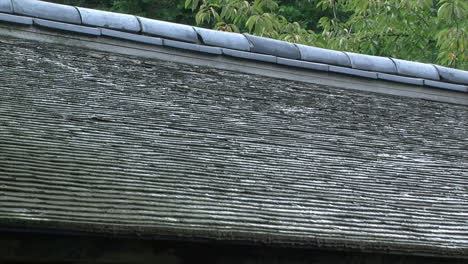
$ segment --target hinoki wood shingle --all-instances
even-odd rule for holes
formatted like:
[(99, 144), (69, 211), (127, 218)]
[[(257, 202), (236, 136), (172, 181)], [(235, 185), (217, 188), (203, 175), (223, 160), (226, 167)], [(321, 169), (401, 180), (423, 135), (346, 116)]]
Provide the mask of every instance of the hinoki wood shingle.
[(41, 228), (154, 236), (167, 235), (188, 239), (203, 238), (321, 247), (348, 248), (418, 254), (468, 256), (468, 108), (464, 106), (341, 89), (207, 68), (125, 56), (57, 45), (5, 38), (0, 45), (0, 221), (2, 227)]

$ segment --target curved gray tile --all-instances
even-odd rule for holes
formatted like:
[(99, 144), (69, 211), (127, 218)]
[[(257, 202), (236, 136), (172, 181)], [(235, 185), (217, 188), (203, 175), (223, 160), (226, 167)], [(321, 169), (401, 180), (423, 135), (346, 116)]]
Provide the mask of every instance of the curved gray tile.
[(248, 39), (251, 44), (251, 52), (259, 53), (297, 60), (301, 59), (300, 53), (296, 45), (292, 43), (273, 39), (255, 36), (247, 34), (243, 35)]
[(78, 11), (75, 7), (40, 1), (32, 0), (12, 0), (14, 13), (27, 16), (63, 22), (75, 24), (81, 24), (81, 19), (80, 15)]
[(198, 41), (198, 36), (192, 26), (156, 20), (140, 17), (137, 18), (141, 21), (142, 31), (145, 34), (157, 36), (175, 40), (186, 41), (186, 42), (197, 43)]
[(12, 13), (13, 12), (12, 8), (12, 4), (11, 0), (0, 0), (0, 12), (8, 13)]
[(395, 63), (397, 68), (397, 73), (400, 75), (408, 76), (412, 77), (428, 79), (433, 80), (438, 80), (440, 79), (439, 74), (435, 67), (433, 65), (424, 63), (408, 61), (397, 59), (392, 58), (392, 59)]
[(347, 67), (351, 67), (351, 63), (348, 57), (344, 52), (326, 49), (315, 47), (298, 44), (296, 44), (299, 50), (301, 55), (301, 59), (306, 61), (317, 62), (328, 64), (343, 66)]
[(140, 32), (141, 30), (140, 24), (138, 20), (135, 16), (131, 15), (109, 12), (91, 9), (85, 8), (77, 7), (81, 15), (83, 25), (87, 25), (92, 26), (118, 30), (132, 32)]
[(208, 45), (238, 50), (246, 51), (250, 51), (250, 46), (249, 42), (245, 36), (241, 34), (237, 33), (219, 31), (207, 29), (202, 28), (194, 27), (195, 31), (199, 34), (204, 44)]
[(363, 70), (394, 74), (398, 73), (394, 62), (390, 58), (361, 54), (354, 53), (350, 52), (345, 52), (349, 57), (351, 62), (352, 68)]
[(468, 84), (468, 72), (466, 71), (450, 68), (437, 65), (434, 65), (437, 69), (442, 80), (448, 81), (451, 82), (463, 84)]

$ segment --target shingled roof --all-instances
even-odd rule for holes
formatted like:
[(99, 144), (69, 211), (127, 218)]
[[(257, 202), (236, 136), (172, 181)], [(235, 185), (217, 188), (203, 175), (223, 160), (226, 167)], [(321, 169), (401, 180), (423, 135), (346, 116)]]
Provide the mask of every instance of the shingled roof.
[[(28, 0), (0, 0), (0, 79), (0, 223), (3, 228), (54, 230), (188, 239), (207, 239), (245, 243), (260, 243), (317, 248), (468, 258), (468, 141), (467, 72), (434, 65), (322, 49), (240, 34), (220, 32), (126, 15)], [(337, 79), (314, 83), (220, 69), (210, 58), (211, 67), (170, 61), (171, 53), (188, 58), (185, 52), (215, 57), (241, 58), (237, 65), (252, 68), (279, 64), (289, 70), (312, 75), (323, 72)], [(401, 82), (418, 92), (437, 90), (459, 98), (453, 103), (343, 88), (342, 74), (372, 84)], [(130, 55), (96, 50), (99, 37)], [(130, 49), (128, 42), (156, 46), (157, 50)], [(172, 51), (162, 61), (145, 56), (151, 52), (161, 53)], [(69, 39), (77, 40), (86, 47), (71, 46)]]

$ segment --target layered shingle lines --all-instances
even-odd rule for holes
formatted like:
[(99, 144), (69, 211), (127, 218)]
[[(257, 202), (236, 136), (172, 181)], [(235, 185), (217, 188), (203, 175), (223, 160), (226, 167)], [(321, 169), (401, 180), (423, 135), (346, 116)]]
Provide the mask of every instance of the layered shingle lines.
[[(388, 58), (323, 49), (254, 36), (211, 30), (144, 18), (128, 15), (68, 6), (33, 0), (0, 0), (0, 11), (11, 15), (0, 15), (1, 22), (25, 24), (24, 17), (36, 18), (54, 21), (59, 23), (47, 23), (37, 19), (35, 25), (58, 30), (62, 30), (97, 36), (104, 36), (148, 44), (160, 45), (159, 37), (170, 40), (171, 47), (199, 52), (207, 52), (213, 54), (211, 49), (197, 48), (184, 43), (190, 43), (221, 48), (227, 50), (223, 53), (231, 57), (233, 53), (238, 57), (265, 62), (276, 63), (307, 69), (311, 69), (310, 65), (301, 62), (323, 63), (328, 65), (333, 72), (352, 75), (366, 78), (377, 79), (379, 74), (385, 74), (381, 79), (394, 82), (407, 83), (462, 92), (468, 92), (468, 72), (434, 65)], [(106, 33), (108, 29), (125, 32), (121, 34), (102, 34), (100, 28)], [(407, 77), (428, 80), (428, 82), (412, 82)], [(285, 64), (284, 59), (291, 59), (298, 62)], [(322, 71), (324, 67), (317, 67), (313, 70)], [(93, 28), (86, 29), (75, 25), (80, 25)], [(239, 51), (247, 52), (244, 56)], [(154, 41), (149, 38), (157, 37)], [(145, 35), (150, 37), (141, 37)]]
[(161, 61), (151, 61), (96, 52), (95, 56), (88, 56), (85, 50), (22, 40), (4, 39), (0, 49), (0, 70), (2, 85), (2, 101), (0, 113), (0, 220), (4, 226), (30, 227), (125, 234), (169, 235), (187, 238), (207, 238), (334, 248), (464, 257), (468, 256), (467, 139), (467, 107), (463, 106), (347, 90)]

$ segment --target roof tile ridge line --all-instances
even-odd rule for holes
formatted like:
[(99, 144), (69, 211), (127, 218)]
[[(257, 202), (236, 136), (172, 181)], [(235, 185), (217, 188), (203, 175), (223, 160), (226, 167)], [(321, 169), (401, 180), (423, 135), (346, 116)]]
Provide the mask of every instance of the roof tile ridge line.
[[(348, 54), (344, 51), (338, 51), (346, 55), (347, 58), (349, 62), (350, 68), (353, 68), (353, 64), (351, 59)], [(330, 48), (329, 50), (331, 50)]]
[(443, 82), (455, 84), (458, 84), (450, 81), (447, 81), (443, 80), (442, 74), (441, 76), (439, 69), (438, 70), (438, 66), (437, 68), (433, 63), (429, 64), (434, 67), (437, 72), (439, 76), (439, 81), (441, 82)]
[[(135, 15), (133, 15), (137, 20), (140, 26), (140, 31), (132, 34), (139, 35), (143, 34), (143, 26), (141, 21), (139, 17)], [(192, 26), (197, 35), (198, 39), (201, 44), (206, 45), (203, 40), (203, 37), (197, 31), (195, 26)], [(439, 77), (441, 77), (440, 70), (435, 66), (439, 66), (441, 65), (436, 65), (432, 63), (424, 63), (432, 66), (436, 71)], [(73, 6), (67, 5), (76, 9), (79, 16), (81, 25), (83, 25), (83, 21), (81, 12), (79, 12), (79, 8), (75, 6)], [(391, 59), (396, 69), (396, 73), (397, 75), (401, 75), (399, 72), (398, 68), (394, 59), (395, 58), (388, 57), (387, 58)], [(338, 51), (345, 54), (348, 59), (348, 61), (351, 66), (350, 68), (354, 68), (352, 66), (352, 61), (347, 53), (347, 52), (342, 51)], [(254, 44), (246, 37), (245, 36), (246, 33), (241, 33), (248, 42), (250, 47)], [(9, 0), (12, 5), (12, 12), (15, 13), (14, 7), (13, 2), (14, 4), (14, 0)], [(301, 57), (298, 61), (303, 61), (302, 58), (302, 54), (299, 48), (298, 51)], [(443, 80), (438, 80), (440, 81), (448, 83), (452, 83), (454, 82)], [(293, 44), (297, 49), (298, 47), (296, 43), (289, 42)], [(406, 61), (411, 62), (413, 61), (410, 61), (406, 60)], [(379, 72), (377, 71), (372, 71), (375, 72)], [(327, 50), (331, 50), (333, 49), (329, 49)], [(120, 31), (122, 30), (117, 30)], [(358, 53), (361, 54), (363, 53)]]
[[(81, 23), (80, 21), (80, 25), (83, 25), (83, 19), (80, 11), (78, 7), (74, 6), (73, 6), (77, 11), (79, 15)], [(14, 0), (10, 0), (12, 1)]]
[(433, 63), (423, 63), (431, 66), (432, 66), (436, 71), (439, 77), (439, 80), (436, 81), (442, 82), (455, 84), (457, 84), (449, 81), (445, 81), (443, 80), (441, 75), (438, 69), (437, 70), (437, 66), (436, 68)]
[(389, 58), (391, 60), (395, 68), (395, 72), (398, 76), (399, 75), (398, 72), (398, 68), (396, 63), (393, 59), (392, 57), (386, 57)]
[(297, 49), (300, 57), (299, 61), (302, 61), (307, 62), (301, 58), (303, 58), (303, 55), (300, 48), (299, 47), (297, 43), (292, 43)]
[[(206, 45), (203, 39), (203, 38), (196, 28), (196, 26), (191, 26), (194, 31), (197, 35), (197, 38), (199, 43), (196, 44), (200, 44), (205, 46), (209, 46), (210, 45)], [(221, 48), (223, 47), (218, 47)]]
[(137, 20), (140, 26), (140, 31), (138, 32), (140, 36), (141, 35), (145, 35), (144, 32), (143, 23), (141, 21), (139, 16), (134, 15), (134, 16)]
[[(140, 25), (141, 30), (137, 33), (142, 33), (143, 31), (142, 23), (138, 16), (134, 15), (133, 15), (137, 20)], [(61, 5), (64, 5), (73, 7), (77, 10), (80, 17), (81, 23), (82, 25), (82, 18), (81, 11), (80, 13), (78, 7), (64, 4)], [(344, 53), (348, 59), (350, 63), (352, 66), (352, 62), (348, 54), (344, 51), (338, 51)], [(431, 65), (435, 68), (439, 75), (440, 77), (440, 72), (437, 68), (433, 63), (424, 63), (430, 65)], [(196, 31), (195, 26), (192, 26), (199, 38), (203, 39), (199, 33), (198, 35), (197, 29)], [(386, 58), (390, 58), (393, 62), (398, 72), (398, 67), (396, 67), (396, 64), (392, 57), (388, 57)], [(9, 0), (12, 4), (12, 10), (15, 14), (14, 9), (13, 0)], [(245, 37), (248, 41), (250, 46), (252, 44), (249, 39)], [(289, 43), (293, 44), (297, 47), (296, 43), (290, 42)], [(302, 56), (300, 49), (298, 49), (301, 56)], [(240, 33), (244, 35), (248, 33)], [(332, 50), (334, 49), (330, 49), (324, 48), (328, 50)], [(414, 62), (412, 61), (406, 60), (406, 61), (410, 62)], [(361, 54), (365, 55), (366, 54), (360, 53), (357, 54)], [(93, 10), (97, 10), (99, 9), (95, 9)], [(120, 13), (118, 14), (122, 14), (124, 13)], [(441, 65), (436, 65), (439, 66)]]
[[(254, 49), (254, 45), (246, 35), (247, 34), (249, 33), (239, 33), (248, 41), (249, 45), (249, 51), (246, 52), (253, 53), (259, 54), (260, 53), (253, 52), (252, 49), (253, 47)], [(274, 58), (274, 63), (278, 63), (278, 58), (281, 57), (276, 55), (272, 55), (270, 56), (274, 56), (275, 60)], [(264, 55), (269, 55), (267, 54), (266, 54)], [(283, 58), (282, 56), (281, 58)]]
[[(396, 75), (403, 76), (405, 75), (400, 74), (399, 69), (399, 68), (394, 60), (394, 58), (390, 57), (388, 57), (393, 63), (395, 66), (396, 71)], [(425, 78), (420, 78), (423, 79)]]
[(254, 46), (254, 45), (250, 40), (249, 38), (244, 35), (248, 33), (241, 33), (246, 40), (247, 40), (249, 44), (250, 50), (249, 52), (255, 53), (251, 51)]
[(13, 0), (10, 0), (12, 12), (12, 14), (16, 14), (14, 8)]

